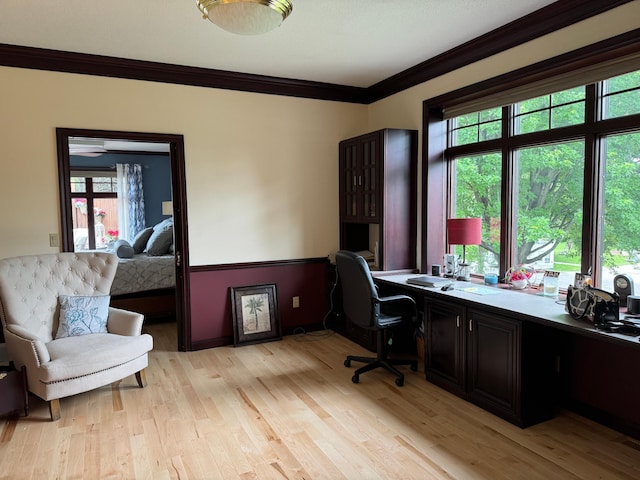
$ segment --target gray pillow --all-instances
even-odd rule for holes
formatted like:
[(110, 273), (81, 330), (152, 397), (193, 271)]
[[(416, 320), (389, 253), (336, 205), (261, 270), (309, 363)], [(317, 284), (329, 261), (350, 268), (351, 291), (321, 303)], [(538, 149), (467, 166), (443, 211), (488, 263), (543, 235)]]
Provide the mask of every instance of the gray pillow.
[(173, 242), (173, 222), (170, 218), (154, 226), (152, 234), (147, 243), (146, 251), (148, 255), (153, 256), (165, 255), (169, 252), (169, 248)]
[(134, 248), (124, 239), (118, 239), (114, 244), (113, 249), (116, 254), (119, 258), (132, 258), (134, 254)]
[(138, 233), (135, 237), (132, 246), (135, 254), (142, 253), (146, 247), (147, 243), (153, 232), (153, 227), (147, 227)]

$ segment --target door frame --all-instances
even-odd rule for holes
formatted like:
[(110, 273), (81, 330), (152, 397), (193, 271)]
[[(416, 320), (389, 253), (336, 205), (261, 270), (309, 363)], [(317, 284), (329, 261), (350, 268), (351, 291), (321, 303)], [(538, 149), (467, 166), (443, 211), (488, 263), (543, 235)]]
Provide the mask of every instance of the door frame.
[(77, 137), (170, 144), (170, 158), (174, 224), (174, 240), (176, 264), (176, 285), (175, 290), (178, 351), (191, 351), (191, 328), (189, 302), (187, 301), (189, 294), (189, 267), (186, 192), (184, 141), (183, 135), (169, 134), (66, 128), (56, 128), (61, 224), (61, 247), (63, 252), (74, 252), (71, 199), (70, 176), (69, 137)]

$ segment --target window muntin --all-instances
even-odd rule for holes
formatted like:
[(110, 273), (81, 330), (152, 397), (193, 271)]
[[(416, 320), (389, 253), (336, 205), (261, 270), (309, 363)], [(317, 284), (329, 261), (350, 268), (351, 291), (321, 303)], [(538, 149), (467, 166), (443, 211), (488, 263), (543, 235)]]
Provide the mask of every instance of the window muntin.
[(603, 156), (605, 160), (605, 174), (603, 238), (601, 249), (602, 264), (599, 277), (602, 288), (613, 291), (613, 279), (616, 274), (623, 273), (631, 275), (636, 285), (640, 285), (640, 218), (637, 213), (640, 202), (640, 130), (636, 132), (608, 136), (603, 139), (602, 144)]
[(526, 100), (515, 104), (514, 129), (514, 134), (522, 134), (535, 132), (584, 123), (585, 119), (585, 86), (570, 89)]
[(640, 113), (640, 71), (636, 71), (627, 74), (618, 76), (602, 82), (602, 92), (601, 96), (602, 108), (602, 116), (604, 119), (620, 117)]
[(453, 119), (454, 123), (450, 131), (449, 142), (451, 146), (455, 146), (469, 144), (499, 138), (502, 134), (501, 129), (502, 109), (500, 107), (467, 114)]
[[(474, 274), (487, 273), (499, 273), (500, 243), (501, 184), (502, 174), (501, 156), (499, 152), (455, 158), (455, 203), (453, 210), (455, 218), (483, 218), (482, 241), (481, 246), (466, 246), (466, 260), (470, 265), (470, 273)], [(454, 253), (462, 258), (462, 246), (455, 246)]]
[(515, 217), (516, 237), (514, 248), (514, 263), (532, 265), (536, 271), (552, 270), (561, 271), (560, 285), (573, 283), (575, 273), (581, 272), (582, 216), (584, 157), (585, 145), (584, 141), (573, 141), (523, 148), (515, 150), (516, 167), (515, 171), (517, 208)]

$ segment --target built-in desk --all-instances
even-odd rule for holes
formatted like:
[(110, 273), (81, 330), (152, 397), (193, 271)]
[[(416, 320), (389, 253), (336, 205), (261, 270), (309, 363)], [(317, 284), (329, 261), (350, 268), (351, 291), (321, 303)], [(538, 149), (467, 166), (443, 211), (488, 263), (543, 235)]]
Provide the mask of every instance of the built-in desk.
[[(411, 274), (378, 274), (375, 280), (383, 294), (405, 293), (415, 298), (424, 316), (425, 344), (425, 373), (428, 380), (513, 423), (523, 427), (551, 418), (558, 406), (568, 407), (630, 435), (640, 437), (640, 378), (636, 372), (640, 365), (640, 342), (637, 337), (598, 331), (587, 322), (572, 319), (564, 310), (564, 297), (555, 298), (476, 283), (454, 281), (454, 290), (449, 291), (406, 284)], [(479, 295), (487, 290), (498, 293), (489, 295)]]

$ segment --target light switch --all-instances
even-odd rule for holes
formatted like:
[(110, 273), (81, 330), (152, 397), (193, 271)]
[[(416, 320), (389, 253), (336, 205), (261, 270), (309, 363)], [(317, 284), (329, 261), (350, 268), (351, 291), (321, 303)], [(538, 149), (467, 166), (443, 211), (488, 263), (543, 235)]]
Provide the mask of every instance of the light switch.
[(59, 235), (56, 233), (50, 233), (49, 236), (49, 242), (51, 247), (59, 247)]

